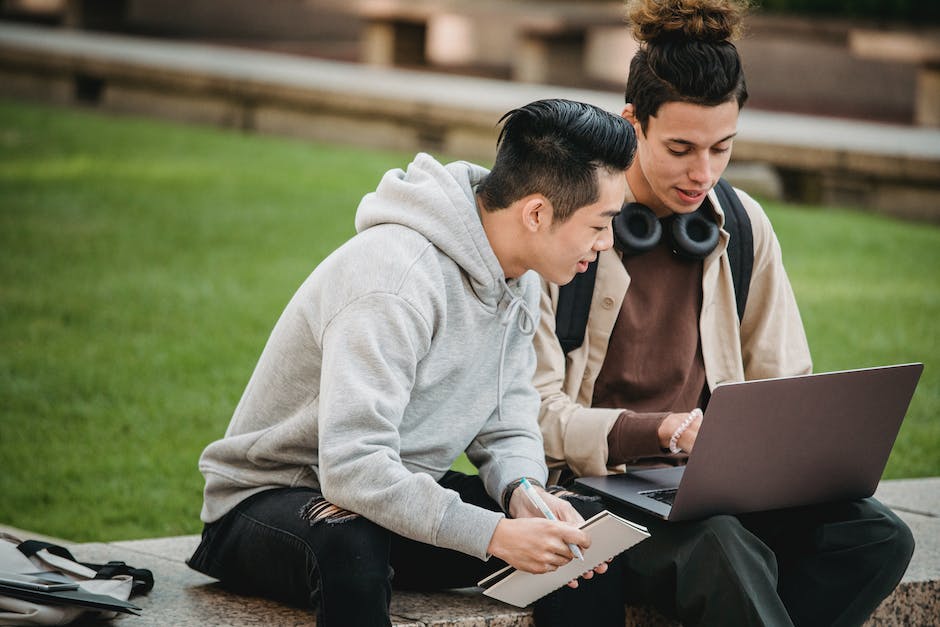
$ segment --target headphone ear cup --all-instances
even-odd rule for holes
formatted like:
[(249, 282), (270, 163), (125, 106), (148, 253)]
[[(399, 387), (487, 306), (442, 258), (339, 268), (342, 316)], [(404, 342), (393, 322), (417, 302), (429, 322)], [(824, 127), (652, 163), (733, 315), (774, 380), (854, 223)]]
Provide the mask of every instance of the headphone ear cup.
[(683, 258), (691, 260), (701, 260), (707, 257), (717, 246), (719, 239), (719, 228), (717, 224), (705, 217), (701, 209), (689, 214), (677, 214), (670, 219), (669, 232), (675, 254)]
[(612, 228), (618, 249), (625, 255), (638, 255), (653, 249), (659, 242), (662, 236), (662, 227), (659, 220), (653, 211), (646, 206), (639, 203), (629, 203), (624, 206), (619, 214), (612, 219)]

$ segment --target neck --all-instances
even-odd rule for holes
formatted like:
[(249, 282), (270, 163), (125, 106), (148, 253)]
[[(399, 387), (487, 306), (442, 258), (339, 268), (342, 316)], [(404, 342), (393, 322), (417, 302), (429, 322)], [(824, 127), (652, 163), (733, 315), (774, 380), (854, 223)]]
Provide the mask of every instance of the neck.
[(673, 214), (661, 201), (653, 191), (641, 167), (638, 159), (636, 159), (627, 172), (627, 180), (630, 190), (633, 194), (636, 202), (644, 205), (648, 207), (660, 218), (666, 217)]
[(507, 210), (486, 211), (481, 199), (477, 195), (476, 202), (484, 232), (507, 280), (517, 278), (528, 270), (520, 257), (521, 234), (513, 229), (512, 212)]

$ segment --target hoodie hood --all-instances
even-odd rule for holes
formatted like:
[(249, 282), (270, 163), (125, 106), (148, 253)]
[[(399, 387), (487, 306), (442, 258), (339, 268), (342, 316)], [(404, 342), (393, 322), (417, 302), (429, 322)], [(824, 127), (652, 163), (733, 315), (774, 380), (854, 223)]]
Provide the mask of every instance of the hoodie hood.
[(357, 233), (382, 224), (398, 224), (418, 232), (461, 267), (469, 278), (472, 288), (481, 300), (490, 304), (499, 302), (504, 292), (505, 279), (503, 271), (484, 232), (477, 207), (474, 188), (489, 172), (485, 168), (463, 161), (443, 165), (427, 154), (420, 152), (406, 170), (392, 169), (384, 175), (376, 190), (364, 196), (357, 210), (355, 225)]
[(428, 154), (419, 153), (405, 171), (397, 168), (386, 173), (375, 191), (366, 195), (358, 207), (355, 224), (358, 233), (382, 224), (402, 225), (421, 234), (459, 266), (469, 279), (469, 285), (480, 301), (497, 309), (503, 329), (497, 373), (497, 416), (502, 417), (503, 376), (507, 348), (512, 324), (526, 337), (535, 333), (536, 316), (525, 303), (524, 290), (510, 287), (517, 285), (517, 281), (507, 282), (502, 268), (483, 229), (474, 189), (488, 172), (485, 168), (463, 161), (442, 165)]

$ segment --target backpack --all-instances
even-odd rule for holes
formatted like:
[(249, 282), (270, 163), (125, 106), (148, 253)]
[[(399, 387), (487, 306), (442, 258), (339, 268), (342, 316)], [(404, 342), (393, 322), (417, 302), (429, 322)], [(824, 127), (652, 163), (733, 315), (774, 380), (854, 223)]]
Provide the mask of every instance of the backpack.
[[(753, 265), (753, 235), (750, 220), (739, 198), (730, 184), (724, 179), (720, 179), (714, 189), (725, 215), (724, 228), (730, 236), (727, 250), (732, 276), (739, 322), (743, 318), (748, 294)], [(584, 273), (579, 274), (569, 283), (560, 287), (556, 312), (556, 333), (565, 354), (582, 345), (592, 299), (598, 261), (594, 260)]]

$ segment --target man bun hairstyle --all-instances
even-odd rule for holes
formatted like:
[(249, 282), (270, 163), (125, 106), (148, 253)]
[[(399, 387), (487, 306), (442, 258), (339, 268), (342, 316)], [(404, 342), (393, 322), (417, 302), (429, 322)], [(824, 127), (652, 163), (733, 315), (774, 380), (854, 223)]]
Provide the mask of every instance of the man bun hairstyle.
[(624, 100), (634, 106), (636, 117), (644, 131), (650, 116), (655, 116), (662, 105), (669, 102), (686, 102), (706, 106), (715, 106), (734, 100), (742, 108), (748, 96), (740, 57), (732, 41), (740, 36), (748, 6), (747, 0), (628, 0), (627, 14), (634, 36), (640, 43), (640, 48), (632, 60)]
[(628, 18), (633, 30), (634, 37), (641, 42), (646, 42), (671, 38), (697, 39), (714, 43), (738, 38), (741, 34), (743, 17), (746, 10), (746, 5), (720, 0), (692, 0), (666, 1), (632, 0), (628, 4)]
[(498, 136), (496, 157), (492, 170), (476, 188), (485, 210), (492, 211), (502, 209), (530, 194), (542, 194), (552, 203), (554, 221), (563, 223), (578, 209), (596, 202), (600, 195), (597, 173), (600, 168), (612, 172), (625, 171), (632, 162), (636, 147), (635, 131), (627, 121), (594, 105), (562, 99), (548, 99), (536, 101), (507, 113), (499, 120), (503, 125)]

